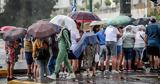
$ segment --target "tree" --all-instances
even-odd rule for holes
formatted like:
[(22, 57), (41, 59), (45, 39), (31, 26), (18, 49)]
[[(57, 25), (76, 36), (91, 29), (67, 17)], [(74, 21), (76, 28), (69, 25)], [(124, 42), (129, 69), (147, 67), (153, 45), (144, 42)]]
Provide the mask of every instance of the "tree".
[(98, 9), (100, 8), (100, 3), (98, 2), (94, 4), (94, 7)]
[(120, 0), (120, 14), (123, 15), (131, 16), (131, 0)]
[(20, 15), (21, 5), (20, 0), (10, 0), (6, 1), (6, 4), (4, 8), (4, 12), (0, 14), (0, 19), (1, 17), (0, 22), (0, 26), (9, 25), (16, 25), (16, 23), (18, 20), (18, 16)]
[(105, 0), (105, 4), (106, 6), (110, 6), (111, 4), (110, 0)]
[(54, 10), (53, 7), (55, 5), (56, 1), (54, 0), (8, 0), (5, 7), (4, 8), (4, 12), (0, 14), (0, 26), (9, 25), (19, 26), (23, 27), (27, 27), (33, 23), (34, 22), (41, 19), (46, 19), (50, 18), (50, 15), (53, 10)]
[(117, 4), (121, 1), (117, 0), (113, 0), (113, 2), (115, 2)]

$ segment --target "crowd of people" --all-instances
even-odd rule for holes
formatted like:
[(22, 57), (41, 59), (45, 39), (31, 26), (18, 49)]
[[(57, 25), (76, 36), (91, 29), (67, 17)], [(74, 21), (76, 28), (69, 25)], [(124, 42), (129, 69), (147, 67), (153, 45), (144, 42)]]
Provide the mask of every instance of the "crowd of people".
[[(149, 24), (146, 26), (141, 25), (134, 27), (135, 26), (109, 25), (106, 26), (102, 25), (93, 25), (89, 27), (88, 26), (82, 30), (79, 27), (79, 36), (73, 31), (69, 31), (66, 27), (62, 28), (60, 34), (54, 34), (50, 37), (41, 39), (37, 38), (33, 38), (27, 34), (22, 41), (17, 40), (13, 42), (7, 41), (5, 45), (6, 55), (9, 55), (7, 59), (8, 80), (12, 80), (16, 78), (13, 75), (13, 71), (14, 65), (17, 59), (17, 55), (20, 54), (20, 48), (24, 48), (25, 57), (27, 64), (28, 68), (27, 73), (28, 77), (32, 79), (32, 77), (35, 81), (39, 80), (43, 80), (46, 76), (52, 79), (57, 79), (57, 75), (59, 78), (63, 77), (67, 79), (76, 79), (76, 74), (81, 73), (81, 69), (87, 71), (87, 77), (96, 76), (96, 71), (99, 70), (103, 72), (105, 77), (109, 71), (110, 72), (116, 74), (125, 71), (129, 72), (133, 70), (140, 69), (146, 69), (145, 64), (149, 64), (151, 69), (158, 70), (160, 67), (160, 28), (158, 24), (155, 19), (151, 19)], [(75, 52), (76, 46), (81, 43), (84, 46), (82, 51), (77, 51), (81, 56), (76, 56)], [(88, 34), (94, 37), (86, 38), (90, 40), (85, 39)]]

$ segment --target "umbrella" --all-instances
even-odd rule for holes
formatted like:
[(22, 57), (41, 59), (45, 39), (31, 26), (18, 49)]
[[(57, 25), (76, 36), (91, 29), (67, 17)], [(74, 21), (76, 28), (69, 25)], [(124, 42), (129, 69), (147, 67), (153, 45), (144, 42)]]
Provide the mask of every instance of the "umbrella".
[(50, 22), (57, 25), (66, 27), (70, 30), (76, 32), (78, 32), (77, 26), (74, 20), (71, 18), (67, 16), (63, 15), (58, 15), (54, 17)]
[(60, 31), (61, 27), (55, 24), (51, 23), (47, 21), (39, 20), (41, 21), (38, 21), (30, 26), (29, 25), (28, 31), (27, 31), (29, 35), (33, 36), (35, 38), (43, 38), (48, 37), (53, 34), (61, 32)]
[(13, 29), (9, 31), (6, 31), (3, 35), (3, 40), (8, 41), (13, 41), (24, 37), (27, 32), (24, 28), (15, 28), (17, 29)]
[(90, 26), (99, 25), (103, 25), (107, 23), (104, 21), (92, 21), (90, 24)]
[(0, 31), (4, 31), (2, 32), (8, 31), (14, 29), (16, 29), (16, 27), (12, 26), (4, 26), (0, 28)]
[(78, 42), (76, 46), (75, 44), (75, 48), (72, 50), (74, 55), (77, 57), (75, 58), (79, 58), (80, 56), (88, 45), (91, 44), (95, 45), (98, 41), (96, 34), (95, 34), (92, 32), (87, 32), (89, 33), (84, 33), (81, 38), (79, 42)]
[(139, 18), (132, 22), (134, 25), (147, 25), (149, 23), (150, 19), (148, 18)]
[(131, 18), (127, 16), (119, 15), (121, 16), (118, 16), (109, 20), (107, 20), (107, 24), (110, 25), (122, 25), (127, 24), (131, 22)]
[(85, 22), (99, 21), (100, 21), (100, 19), (96, 14), (89, 12), (74, 12), (69, 15), (70, 17), (78, 22), (84, 23)]

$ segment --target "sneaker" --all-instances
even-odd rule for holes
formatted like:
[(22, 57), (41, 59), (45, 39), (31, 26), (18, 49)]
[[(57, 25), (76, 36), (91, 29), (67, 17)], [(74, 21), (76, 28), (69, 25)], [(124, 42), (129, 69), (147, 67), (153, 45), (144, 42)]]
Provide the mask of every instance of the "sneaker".
[(118, 70), (119, 73), (122, 73), (120, 72), (122, 71)]
[(69, 73), (65, 71), (63, 74), (67, 77), (69, 76)]
[(118, 71), (114, 70), (112, 70), (112, 73), (120, 73)]
[(63, 74), (65, 74), (63, 72), (59, 72), (59, 78), (63, 78)]
[(104, 73), (109, 73), (110, 71), (109, 70), (105, 70)]
[(96, 73), (101, 73), (103, 71), (97, 70)]
[(72, 73), (65, 79), (75, 79), (76, 77), (74, 73)]
[(56, 74), (54, 72), (52, 75), (48, 76), (48, 78), (56, 80)]

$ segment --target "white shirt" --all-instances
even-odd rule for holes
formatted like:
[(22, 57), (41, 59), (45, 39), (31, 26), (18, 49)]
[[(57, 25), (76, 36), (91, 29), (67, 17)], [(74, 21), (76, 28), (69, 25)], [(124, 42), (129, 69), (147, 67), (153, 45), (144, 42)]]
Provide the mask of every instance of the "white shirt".
[(123, 43), (122, 37), (118, 39), (117, 44), (118, 45), (122, 45)]
[(71, 40), (72, 44), (70, 48), (70, 50), (72, 50), (76, 47), (77, 43), (76, 39), (77, 40), (79, 37), (80, 39), (80, 34), (76, 32), (72, 31), (71, 32)]
[(107, 41), (112, 41), (117, 42), (117, 34), (121, 34), (120, 33), (117, 28), (116, 28), (112, 26), (108, 26), (105, 31), (106, 38), (104, 39)]
[[(142, 39), (142, 37), (144, 38), (145, 35), (145, 32), (144, 31), (137, 31), (135, 36), (135, 45), (134, 46), (136, 48), (144, 47), (145, 46), (145, 43), (144, 40)], [(140, 36), (140, 35), (142, 35)], [(141, 36), (143, 36), (141, 37)]]

